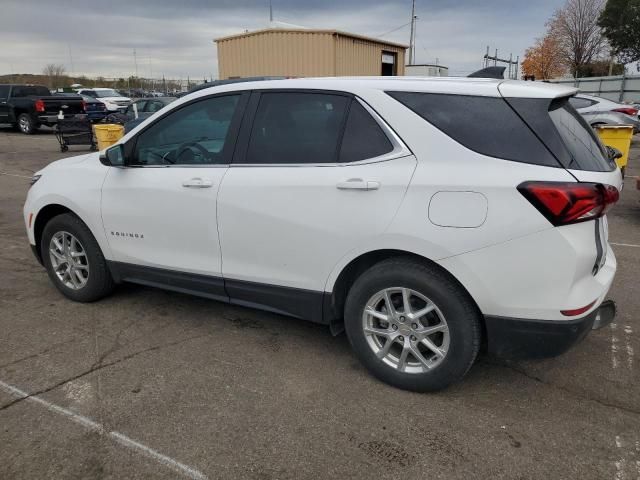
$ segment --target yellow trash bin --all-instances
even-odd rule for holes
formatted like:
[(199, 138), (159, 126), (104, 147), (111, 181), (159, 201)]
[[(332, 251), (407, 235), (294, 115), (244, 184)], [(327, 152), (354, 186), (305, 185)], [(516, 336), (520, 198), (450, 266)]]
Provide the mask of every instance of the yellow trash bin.
[(622, 156), (616, 160), (617, 165), (624, 171), (628, 162), (628, 157), (630, 149), (631, 140), (633, 135), (633, 127), (630, 125), (597, 125), (595, 129), (602, 143), (608, 146), (618, 149), (622, 154)]
[(123, 137), (124, 133), (124, 128), (122, 125), (112, 124), (104, 124), (102, 125), (94, 125), (94, 131), (98, 146), (98, 150), (103, 150), (116, 143), (119, 139)]

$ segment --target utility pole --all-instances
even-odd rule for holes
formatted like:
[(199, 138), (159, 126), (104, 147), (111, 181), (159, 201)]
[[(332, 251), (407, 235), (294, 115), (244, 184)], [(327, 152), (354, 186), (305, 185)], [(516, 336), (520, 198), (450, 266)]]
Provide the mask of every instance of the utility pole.
[(272, 1), (270, 0), (269, 3), (269, 8), (270, 22), (270, 26), (272, 26), (273, 20), (273, 14)]
[(133, 52), (133, 54), (135, 70), (135, 74), (136, 80), (138, 77), (138, 72), (137, 57), (136, 50), (134, 47)]
[(74, 66), (72, 56), (70, 44), (68, 44), (69, 57), (71, 70), (70, 74), (72, 75), (73, 74), (75, 70), (74, 71)]
[(414, 44), (415, 40), (414, 36), (415, 32), (415, 18), (416, 20), (415, 11), (415, 0), (412, 0), (411, 23), (410, 34), (409, 51), (408, 60), (409, 60), (408, 64), (410, 65), (414, 63), (415, 50), (415, 46)]

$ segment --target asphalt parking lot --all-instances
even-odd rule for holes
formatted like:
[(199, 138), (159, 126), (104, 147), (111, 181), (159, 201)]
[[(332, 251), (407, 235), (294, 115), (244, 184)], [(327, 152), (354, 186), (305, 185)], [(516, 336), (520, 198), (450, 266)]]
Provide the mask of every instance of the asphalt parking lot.
[[(640, 479), (640, 193), (630, 177), (621, 200), (609, 216), (610, 240), (618, 259), (618, 273), (610, 295), (620, 307), (616, 324), (592, 333), (574, 349), (560, 358), (533, 362), (505, 363), (483, 355), (463, 382), (439, 394), (416, 394), (398, 390), (374, 380), (356, 361), (344, 336), (333, 338), (326, 328), (275, 315), (139, 286), (121, 286), (113, 296), (94, 304), (76, 304), (60, 296), (30, 252), (22, 219), (22, 207), (32, 173), (54, 160), (86, 151), (82, 146), (62, 155), (51, 132), (27, 136), (0, 127), (0, 431), (0, 479), (66, 478), (77, 479), (165, 478), (312, 479), (330, 478), (529, 479)], [(640, 175), (640, 144), (635, 143), (627, 176)]]

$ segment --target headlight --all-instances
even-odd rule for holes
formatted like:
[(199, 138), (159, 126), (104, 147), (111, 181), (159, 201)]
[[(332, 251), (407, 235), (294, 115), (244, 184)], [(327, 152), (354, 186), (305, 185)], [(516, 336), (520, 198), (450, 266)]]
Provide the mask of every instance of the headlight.
[(42, 176), (41, 174), (37, 174), (32, 176), (30, 182), (30, 186), (33, 186)]

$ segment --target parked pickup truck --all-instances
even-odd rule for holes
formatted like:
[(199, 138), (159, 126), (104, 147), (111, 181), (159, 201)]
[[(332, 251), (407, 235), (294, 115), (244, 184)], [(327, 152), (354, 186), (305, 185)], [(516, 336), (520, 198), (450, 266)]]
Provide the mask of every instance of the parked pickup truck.
[(52, 95), (45, 86), (17, 84), (0, 84), (0, 123), (9, 123), (19, 128), (22, 133), (32, 134), (42, 125), (52, 126), (57, 123), (59, 112), (62, 111), (65, 118), (86, 114), (83, 99), (75, 95), (66, 96)]

